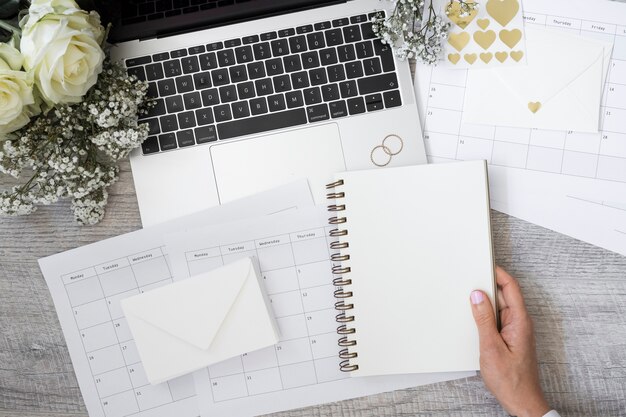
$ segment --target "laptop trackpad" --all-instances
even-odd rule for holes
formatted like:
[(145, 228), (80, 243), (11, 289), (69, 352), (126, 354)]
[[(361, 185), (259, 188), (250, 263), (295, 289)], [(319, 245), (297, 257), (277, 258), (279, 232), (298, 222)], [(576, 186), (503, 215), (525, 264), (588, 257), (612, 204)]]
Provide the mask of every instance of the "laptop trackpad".
[(325, 184), (332, 181), (333, 174), (346, 170), (338, 125), (332, 123), (315, 127), (311, 127), (219, 145), (211, 146), (211, 154), (220, 201), (223, 203), (250, 195), (302, 178), (308, 178), (316, 203), (325, 202)]

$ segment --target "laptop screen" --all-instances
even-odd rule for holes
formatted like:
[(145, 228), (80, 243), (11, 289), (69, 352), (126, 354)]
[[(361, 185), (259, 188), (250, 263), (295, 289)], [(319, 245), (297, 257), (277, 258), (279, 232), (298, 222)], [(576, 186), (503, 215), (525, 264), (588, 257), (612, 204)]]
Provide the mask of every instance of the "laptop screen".
[(98, 9), (103, 16), (103, 20), (114, 24), (109, 37), (110, 42), (118, 42), (139, 39), (146, 39), (165, 36), (238, 22), (331, 4), (345, 2), (340, 0), (97, 0)]

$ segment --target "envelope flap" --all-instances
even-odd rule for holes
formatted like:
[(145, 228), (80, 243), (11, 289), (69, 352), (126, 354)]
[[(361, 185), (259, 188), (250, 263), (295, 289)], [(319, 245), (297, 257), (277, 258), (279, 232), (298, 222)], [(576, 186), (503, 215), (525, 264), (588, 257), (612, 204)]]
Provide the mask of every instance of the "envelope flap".
[(122, 306), (126, 315), (131, 315), (160, 329), (201, 349), (208, 349), (246, 282), (251, 277), (255, 279), (251, 258), (245, 258), (214, 270), (122, 301)]
[(564, 33), (560, 33), (529, 25), (526, 29), (528, 66), (500, 68), (494, 71), (499, 78), (524, 101), (538, 101), (545, 102), (566, 88), (586, 71), (600, 60), (603, 60), (604, 50), (601, 44), (586, 39), (582, 37)]

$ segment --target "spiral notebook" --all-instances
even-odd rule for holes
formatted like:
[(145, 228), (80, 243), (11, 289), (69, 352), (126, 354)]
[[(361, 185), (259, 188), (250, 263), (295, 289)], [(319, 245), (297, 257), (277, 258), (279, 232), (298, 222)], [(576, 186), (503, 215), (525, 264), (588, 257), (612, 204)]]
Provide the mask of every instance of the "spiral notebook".
[(336, 175), (335, 182), (328, 185), (331, 217), (329, 222), (337, 227), (329, 233), (336, 238), (330, 247), (337, 252), (333, 256), (337, 304), (341, 352), (341, 369), (357, 376), (478, 370), (479, 366), (479, 351), (478, 336), (471, 312), (469, 297), (472, 290), (481, 288), (494, 300), (494, 267), (490, 225), (487, 167), (483, 160), (436, 165), (427, 165), (379, 170), (346, 172)]

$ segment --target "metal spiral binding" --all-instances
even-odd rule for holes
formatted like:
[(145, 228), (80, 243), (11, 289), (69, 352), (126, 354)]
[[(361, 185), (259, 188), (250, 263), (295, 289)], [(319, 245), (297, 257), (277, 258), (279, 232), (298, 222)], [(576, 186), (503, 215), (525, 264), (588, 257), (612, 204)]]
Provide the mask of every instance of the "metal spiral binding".
[[(351, 273), (351, 267), (343, 266), (342, 262), (350, 261), (350, 255), (345, 253), (333, 253), (330, 261), (341, 264), (333, 265), (332, 272), (336, 277), (332, 282), (335, 287), (334, 296), (338, 300), (335, 304), (335, 308), (338, 313), (336, 316), (336, 321), (339, 325), (336, 332), (341, 336), (337, 344), (342, 348), (339, 352), (340, 364), (340, 370), (343, 372), (351, 372), (359, 369), (359, 366), (350, 362), (354, 359), (358, 357), (358, 354), (350, 349), (357, 344), (356, 340), (349, 339), (349, 336), (353, 335), (357, 332), (355, 328), (348, 327), (348, 323), (354, 322), (355, 317), (349, 313), (354, 308), (354, 304), (349, 302), (354, 293), (344, 288), (352, 284), (352, 280), (345, 275)], [(348, 231), (344, 229), (339, 229), (339, 225), (343, 225), (347, 222), (347, 218), (341, 216), (341, 212), (345, 211), (347, 205), (343, 204), (339, 204), (335, 201), (335, 204), (328, 205), (328, 211), (334, 216), (329, 218), (329, 224), (338, 226), (329, 232), (330, 237), (337, 238), (342, 238), (348, 236)], [(328, 200), (338, 200), (344, 198), (346, 193), (334, 190), (344, 184), (344, 180), (339, 180), (326, 186), (326, 189), (330, 191), (327, 195)], [(333, 250), (344, 250), (349, 248), (349, 242), (337, 240), (331, 242), (330, 247)]]

